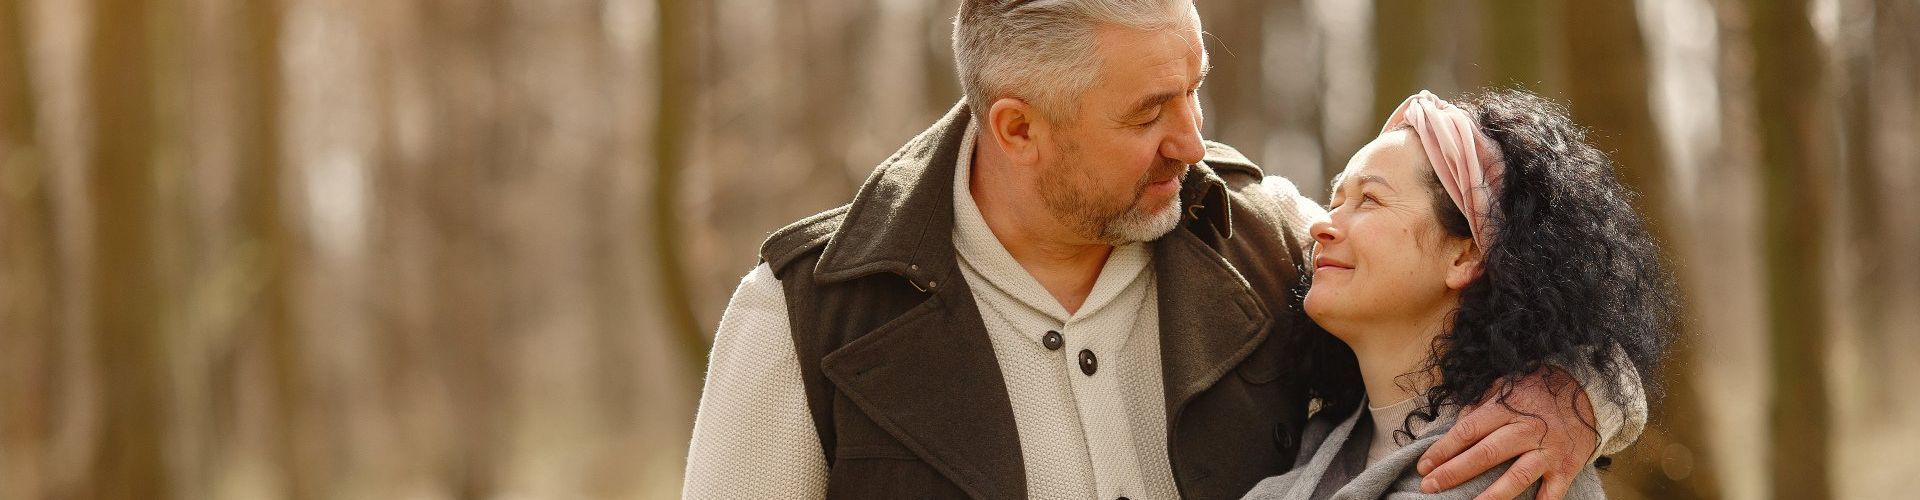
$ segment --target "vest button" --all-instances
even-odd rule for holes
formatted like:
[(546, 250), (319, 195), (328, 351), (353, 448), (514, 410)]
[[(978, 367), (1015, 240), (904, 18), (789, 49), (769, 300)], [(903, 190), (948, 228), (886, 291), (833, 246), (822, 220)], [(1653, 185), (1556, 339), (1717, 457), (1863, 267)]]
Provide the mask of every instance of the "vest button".
[(1290, 453), (1296, 450), (1298, 434), (1292, 431), (1288, 425), (1284, 423), (1280, 423), (1276, 427), (1274, 434), (1274, 440), (1276, 445), (1279, 449)]
[(1041, 339), (1043, 346), (1049, 350), (1057, 350), (1061, 348), (1064, 342), (1061, 334), (1056, 331), (1048, 331)]
[(1079, 364), (1082, 372), (1086, 375), (1090, 376), (1096, 373), (1097, 369), (1097, 358), (1091, 350), (1084, 349), (1079, 352)]

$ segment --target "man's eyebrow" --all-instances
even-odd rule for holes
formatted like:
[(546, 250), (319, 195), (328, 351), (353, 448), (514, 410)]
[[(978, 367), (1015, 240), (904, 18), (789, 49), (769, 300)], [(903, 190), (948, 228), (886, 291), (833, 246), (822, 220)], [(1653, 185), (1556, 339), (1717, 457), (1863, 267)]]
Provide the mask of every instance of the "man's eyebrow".
[(1179, 91), (1163, 92), (1152, 94), (1139, 99), (1123, 117), (1138, 117), (1150, 110), (1196, 90), (1202, 85), (1211, 66), (1203, 66), (1200, 78), (1191, 89)]
[(1185, 95), (1186, 91), (1165, 92), (1161, 92), (1146, 96), (1137, 101), (1135, 105), (1130, 108), (1130, 111), (1122, 116), (1129, 117), (1137, 117), (1141, 116), (1146, 112), (1152, 109), (1160, 106), (1171, 100)]

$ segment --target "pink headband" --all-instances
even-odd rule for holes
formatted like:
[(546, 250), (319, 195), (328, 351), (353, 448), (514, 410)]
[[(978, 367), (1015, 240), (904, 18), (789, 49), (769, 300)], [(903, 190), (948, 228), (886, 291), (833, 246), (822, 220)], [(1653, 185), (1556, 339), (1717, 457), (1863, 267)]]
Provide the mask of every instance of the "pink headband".
[(1467, 218), (1472, 235), (1482, 252), (1487, 250), (1490, 236), (1491, 210), (1494, 194), (1492, 186), (1498, 181), (1502, 168), (1498, 146), (1480, 130), (1471, 113), (1444, 100), (1425, 90), (1406, 99), (1389, 117), (1381, 132), (1386, 133), (1404, 124), (1415, 131), (1438, 178), (1451, 199)]

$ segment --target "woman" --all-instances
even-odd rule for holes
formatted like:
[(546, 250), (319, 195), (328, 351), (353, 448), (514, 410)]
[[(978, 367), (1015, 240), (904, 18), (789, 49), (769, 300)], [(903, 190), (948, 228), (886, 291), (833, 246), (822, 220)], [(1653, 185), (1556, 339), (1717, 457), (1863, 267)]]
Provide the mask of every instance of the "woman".
[[(1361, 387), (1335, 382), (1315, 383), (1322, 406), (1303, 433), (1301, 454), (1291, 472), (1260, 482), (1247, 498), (1398, 498), (1423, 496), (1415, 462), (1450, 426), (1463, 404), (1506, 404), (1500, 380), (1514, 380), (1547, 366), (1593, 366), (1605, 373), (1636, 369), (1646, 382), (1672, 327), (1672, 282), (1662, 268), (1655, 245), (1629, 203), (1632, 194), (1613, 177), (1610, 161), (1584, 139), (1559, 106), (1522, 91), (1497, 91), (1478, 96), (1456, 106), (1424, 91), (1407, 99), (1389, 118), (1380, 136), (1358, 152), (1335, 182), (1329, 218), (1311, 228), (1317, 243), (1311, 284), (1303, 301), (1307, 315), (1346, 345), (1330, 347), (1329, 364), (1357, 360)], [(1503, 466), (1435, 497), (1469, 497), (1491, 485), (1506, 470)], [(1568, 498), (1603, 497), (1591, 465), (1573, 483)], [(1628, 388), (1618, 383), (1592, 392), (1625, 404)]]

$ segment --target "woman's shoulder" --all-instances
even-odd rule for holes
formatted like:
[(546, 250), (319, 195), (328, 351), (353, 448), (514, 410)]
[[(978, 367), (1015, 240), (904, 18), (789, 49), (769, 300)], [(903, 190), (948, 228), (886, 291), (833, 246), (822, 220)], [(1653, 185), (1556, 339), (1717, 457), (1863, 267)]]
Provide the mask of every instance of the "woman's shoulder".
[(1336, 468), (1337, 456), (1350, 436), (1361, 415), (1358, 409), (1336, 408), (1315, 412), (1303, 430), (1299, 454), (1290, 470), (1282, 475), (1267, 478), (1258, 483), (1244, 496), (1242, 500), (1259, 500), (1306, 499), (1311, 498), (1317, 485), (1330, 469)]
[[(1455, 488), (1435, 494), (1423, 493), (1420, 488), (1421, 477), (1411, 468), (1394, 481), (1391, 487), (1377, 495), (1365, 496), (1336, 495), (1332, 498), (1378, 498), (1394, 500), (1435, 500), (1472, 499), (1492, 486), (1507, 470), (1511, 464), (1503, 464)], [(1569, 500), (1600, 500), (1606, 497), (1594, 466), (1589, 466), (1577, 476), (1565, 498)], [(1536, 498), (1540, 484), (1536, 482), (1516, 498), (1523, 499)]]
[[(1338, 499), (1382, 498), (1396, 500), (1434, 500), (1471, 499), (1492, 486), (1511, 467), (1512, 462), (1499, 465), (1454, 488), (1434, 494), (1422, 492), (1420, 486), (1423, 477), (1418, 473), (1416, 465), (1418, 458), (1437, 441), (1452, 425), (1443, 425), (1424, 433), (1420, 439), (1404, 447), (1375, 463), (1332, 497)], [(1590, 464), (1576, 477), (1566, 498), (1570, 500), (1604, 499), (1605, 495), (1595, 468)], [(1539, 482), (1525, 491), (1519, 498), (1530, 499), (1538, 494)]]

